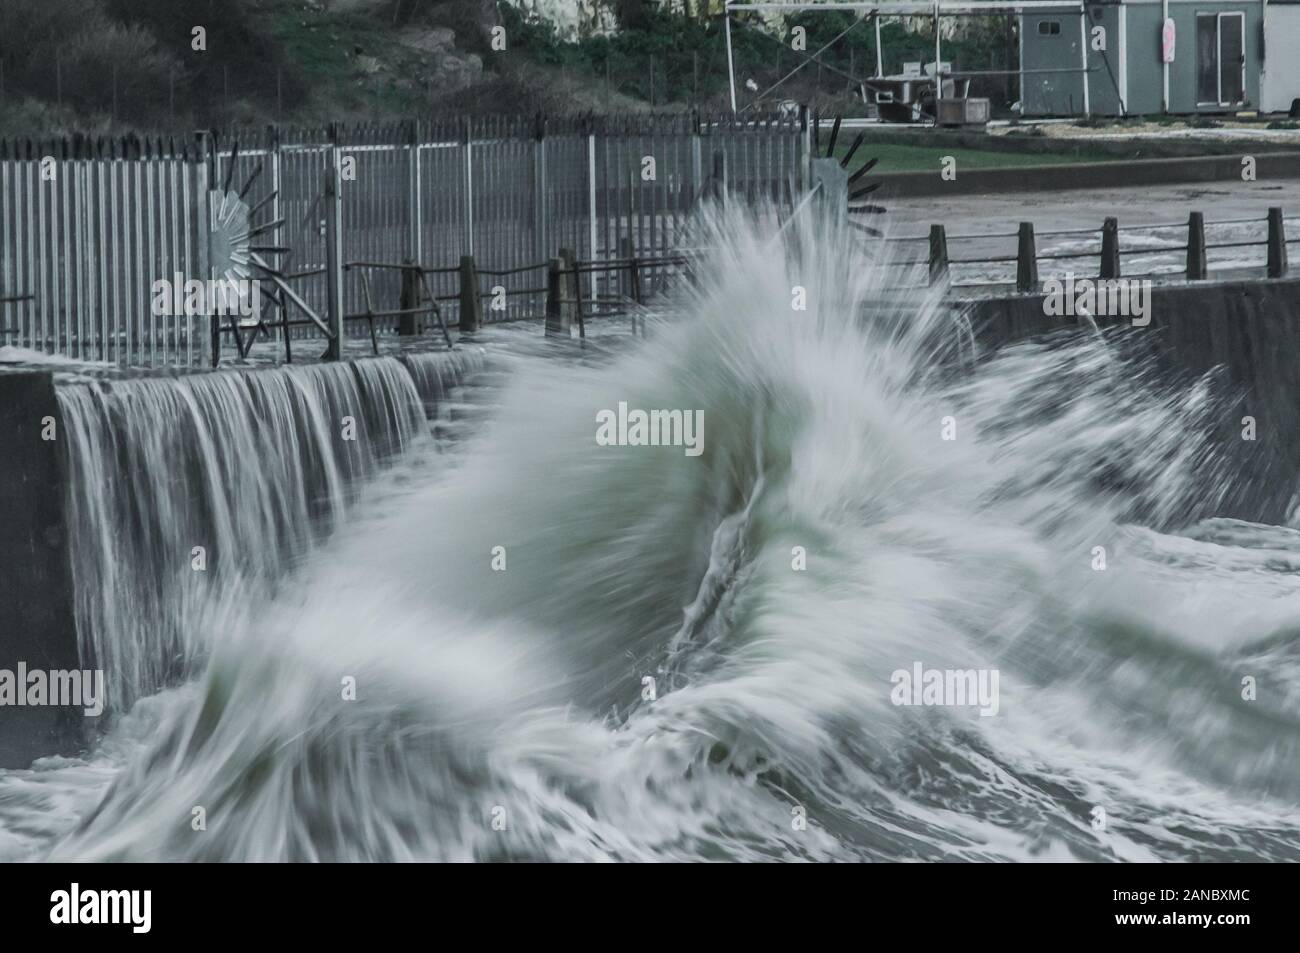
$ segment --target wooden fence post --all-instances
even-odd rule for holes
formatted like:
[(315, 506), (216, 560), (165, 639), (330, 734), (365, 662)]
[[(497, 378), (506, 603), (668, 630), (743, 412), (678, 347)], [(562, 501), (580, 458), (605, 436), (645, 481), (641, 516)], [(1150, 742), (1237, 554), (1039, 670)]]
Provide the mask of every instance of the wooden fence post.
[(1039, 282), (1033, 223), (1023, 222), (1019, 224), (1016, 287), (1018, 292), (1032, 292), (1038, 290)]
[(482, 306), (479, 288), (479, 280), (474, 255), (463, 255), (460, 260), (459, 277), (459, 329), (462, 334), (476, 331), (482, 323)]
[(557, 258), (553, 258), (548, 261), (546, 310), (545, 323), (545, 334), (549, 336), (561, 334), (563, 329), (562, 320), (562, 299), (563, 295), (562, 276), (563, 263)]
[(931, 284), (937, 284), (947, 279), (949, 270), (949, 258), (945, 226), (941, 224), (931, 224), (929, 238), (929, 279)]
[(1207, 262), (1204, 217), (1202, 212), (1192, 212), (1189, 217), (1188, 230), (1186, 267), (1188, 280), (1201, 280), (1207, 277)]
[(562, 331), (567, 334), (574, 323), (576, 312), (577, 293), (575, 287), (577, 278), (575, 271), (576, 258), (574, 250), (570, 248), (561, 248), (558, 257), (562, 263), (561, 290), (562, 294), (561, 319)]
[(1107, 217), (1103, 222), (1100, 273), (1100, 279), (1114, 279), (1121, 277), (1121, 263), (1118, 239), (1118, 222), (1116, 217)]
[(633, 313), (632, 326), (635, 334), (639, 324), (641, 336), (645, 334), (644, 316), (639, 313), (639, 307), (642, 302), (641, 266), (638, 257), (633, 253), (629, 261), (631, 297), (638, 307)]
[(1273, 278), (1279, 278), (1285, 276), (1288, 270), (1288, 258), (1283, 211), (1281, 207), (1273, 207), (1268, 210), (1268, 257), (1267, 276)]
[[(401, 289), (399, 303), (399, 310), (413, 312), (419, 305), (419, 268), (407, 257), (401, 273)], [(422, 323), (418, 314), (412, 313), (404, 313), (399, 316), (398, 327), (398, 336), (410, 336), (422, 334)]]

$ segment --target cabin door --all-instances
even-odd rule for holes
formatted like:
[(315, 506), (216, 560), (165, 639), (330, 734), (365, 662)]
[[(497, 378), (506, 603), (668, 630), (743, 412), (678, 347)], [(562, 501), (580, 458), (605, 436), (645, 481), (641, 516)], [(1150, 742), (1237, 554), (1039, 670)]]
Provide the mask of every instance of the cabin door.
[(1200, 106), (1229, 106), (1243, 103), (1245, 98), (1245, 49), (1244, 45), (1245, 15), (1240, 12), (1197, 15), (1197, 99)]

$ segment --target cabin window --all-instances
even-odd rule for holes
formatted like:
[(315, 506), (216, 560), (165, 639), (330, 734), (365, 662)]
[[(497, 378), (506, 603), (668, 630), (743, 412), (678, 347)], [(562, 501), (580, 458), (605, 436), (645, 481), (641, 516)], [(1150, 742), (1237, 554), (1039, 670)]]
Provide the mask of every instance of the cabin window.
[(1039, 20), (1037, 26), (1038, 34), (1044, 36), (1052, 36), (1059, 35), (1061, 31), (1061, 25), (1059, 20)]

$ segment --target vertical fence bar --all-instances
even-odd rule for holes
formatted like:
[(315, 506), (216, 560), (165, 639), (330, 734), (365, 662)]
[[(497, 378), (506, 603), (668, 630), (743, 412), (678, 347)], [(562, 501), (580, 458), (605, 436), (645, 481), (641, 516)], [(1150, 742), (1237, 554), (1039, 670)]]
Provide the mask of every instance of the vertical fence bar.
[[(41, 350), (46, 353), (52, 353), (54, 349), (50, 340), (51, 315), (50, 310), (50, 303), (53, 296), (53, 282), (50, 275), (49, 234), (49, 215), (50, 201), (46, 187), (46, 180), (43, 167), (38, 177), (38, 212), (35, 225), (38, 231), (38, 251), (37, 266), (40, 271), (39, 289)], [(38, 161), (38, 167), (44, 165), (44, 155)]]
[[(212, 276), (209, 190), (215, 186), (215, 170), (213, 152), (215, 145), (207, 134), (199, 133), (196, 138), (193, 169), (194, 183), (191, 205), (195, 231), (194, 235), (197, 279), (206, 283)], [(213, 339), (210, 345), (209, 361), (212, 367), (218, 366), (220, 358), (219, 339)], [(187, 316), (190, 339), (194, 338), (194, 322), (192, 316)]]
[(97, 322), (99, 344), (98, 355), (100, 361), (110, 361), (109, 323), (111, 308), (108, 280), (109, 229), (109, 210), (108, 197), (109, 169), (104, 159), (101, 141), (94, 154), (96, 159), (95, 168), (97, 222), (97, 250), (96, 262), (98, 271)]
[(72, 324), (75, 309), (72, 296), (74, 267), (72, 217), (72, 198), (73, 174), (68, 141), (65, 137), (61, 142), (58, 174), (62, 233), (60, 249), (62, 289), (61, 300), (60, 331), (62, 339), (59, 352), (72, 356), (74, 339)]
[(423, 250), (422, 246), (423, 224), (421, 193), (421, 172), (419, 158), (419, 149), (416, 126), (413, 121), (406, 125), (407, 139), (406, 149), (407, 199), (405, 213), (407, 217), (406, 257), (417, 263), (423, 263)]
[[(11, 228), (11, 210), (16, 208), (11, 181), (11, 164), (6, 143), (0, 139), (0, 297), (16, 296), (20, 294), (13, 280), (13, 259), (17, 252)], [(22, 302), (0, 303), (0, 346), (10, 343), (11, 322), (9, 317), (12, 308), (15, 314), (21, 307)]]
[(343, 353), (344, 331), (343, 311), (342, 210), (342, 196), (337, 126), (330, 126), (330, 145), (324, 192), (326, 209), (327, 307), (329, 334), (325, 360), (339, 360)]
[(474, 239), (474, 216), (473, 212), (474, 190), (474, 181), (472, 163), (473, 144), (472, 139), (472, 121), (471, 117), (465, 117), (463, 128), (464, 170), (464, 243), (465, 253), (473, 255), (475, 250)]

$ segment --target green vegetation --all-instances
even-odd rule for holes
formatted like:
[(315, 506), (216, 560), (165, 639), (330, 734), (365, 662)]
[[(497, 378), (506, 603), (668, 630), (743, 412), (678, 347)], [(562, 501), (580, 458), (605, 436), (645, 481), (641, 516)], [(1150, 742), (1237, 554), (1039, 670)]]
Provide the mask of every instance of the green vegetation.
[[(445, 113), (667, 108), (729, 109), (726, 57), (720, 20), (679, 16), (648, 0), (613, 0), (622, 28), (617, 34), (561, 43), (552, 27), (499, 0), (373, 0), (343, 5), (312, 0), (3, 0), (0, 4), (0, 135), (183, 129), (214, 125), (369, 120)], [(848, 115), (865, 113), (855, 81), (875, 73), (875, 38), (869, 22), (838, 11), (790, 15), (779, 37), (746, 13), (734, 17), (733, 46), (741, 107), (770, 110), (787, 98)], [(968, 69), (1008, 68), (1005, 27), (996, 23), (944, 43), (944, 58)], [(886, 72), (898, 72), (905, 61), (929, 60), (934, 37), (891, 21), (883, 27)], [(995, 110), (1007, 104), (1010, 85), (999, 77), (972, 91), (992, 98)], [(488, 31), (499, 24), (507, 27), (507, 52), (491, 50)], [(192, 49), (193, 27), (205, 27), (206, 49)], [(792, 50), (793, 30), (806, 30), (806, 50)], [(816, 52), (822, 62), (797, 68)]]

